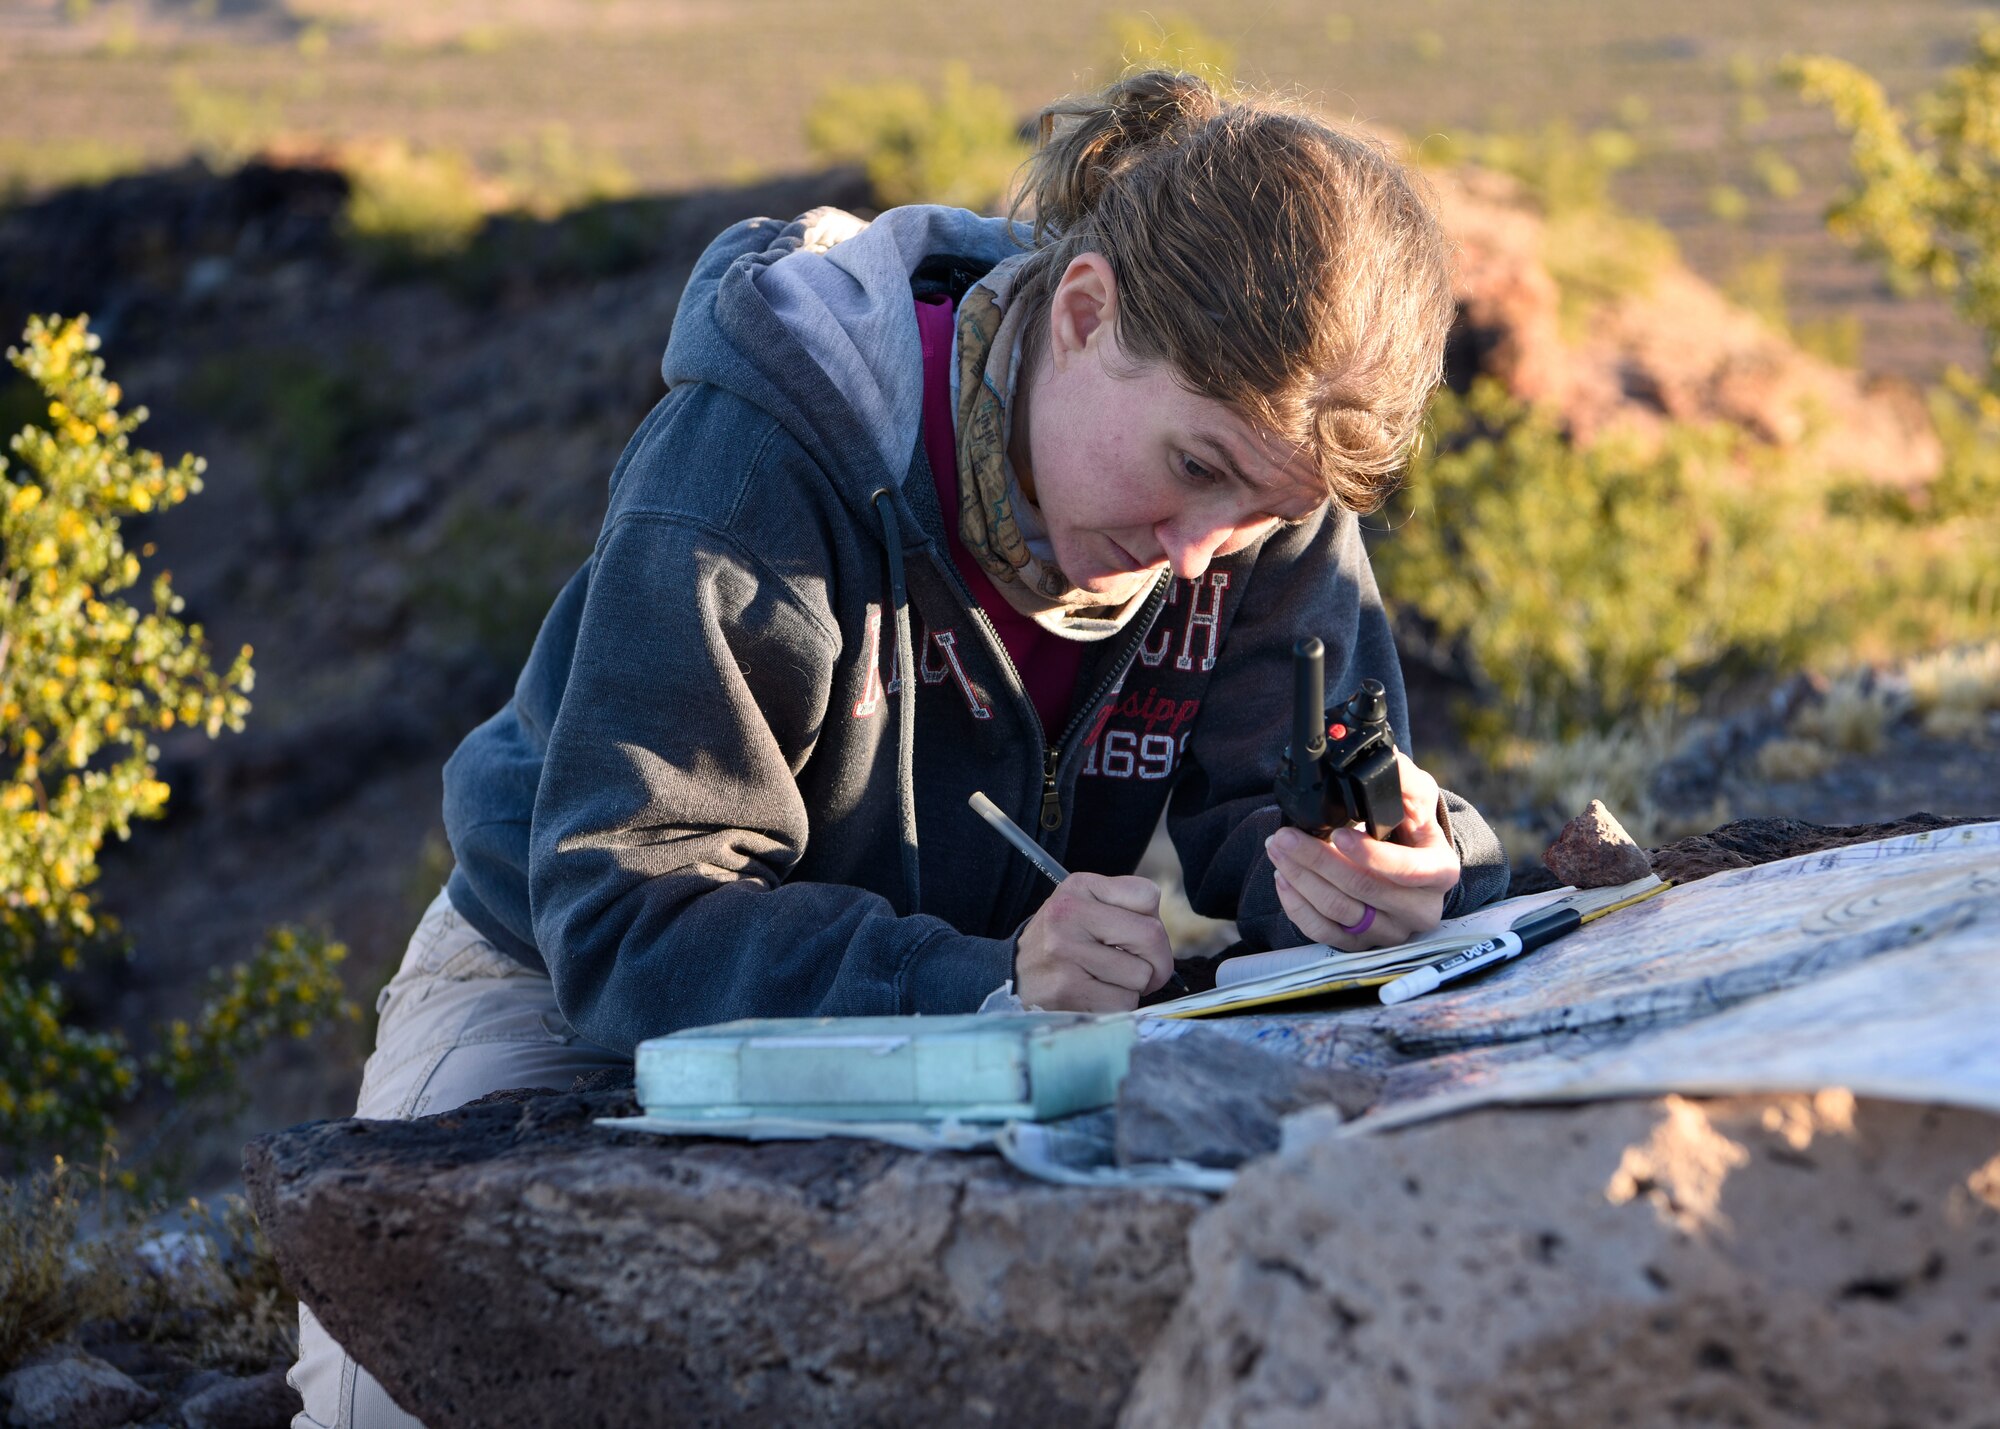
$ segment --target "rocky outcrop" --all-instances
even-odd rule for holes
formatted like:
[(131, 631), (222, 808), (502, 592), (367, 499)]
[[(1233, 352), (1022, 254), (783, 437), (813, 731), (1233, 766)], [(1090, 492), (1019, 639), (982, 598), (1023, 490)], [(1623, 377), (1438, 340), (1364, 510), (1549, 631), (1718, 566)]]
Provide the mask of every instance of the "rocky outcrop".
[(0, 1380), (0, 1422), (12, 1429), (115, 1429), (157, 1409), (159, 1398), (110, 1364), (72, 1345), (58, 1345), (34, 1354)]
[(1863, 1100), (1834, 1092), (1695, 1101), (1675, 1097), (1556, 1110), (1492, 1110), (1388, 1137), (1341, 1138), (1336, 1118), (1308, 1117), (1289, 1123), (1286, 1149), (1254, 1167), (1192, 1233), (1192, 1286), (1154, 1350), (1120, 1422), (1127, 1426), (1314, 1425), (1492, 1426), (1934, 1424), (1987, 1422), (2000, 1391), (2000, 1122), (1983, 1113)]
[(1905, 384), (1871, 379), (1808, 354), (1673, 259), (1664, 259), (1644, 284), (1596, 303), (1582, 332), (1566, 333), (1561, 318), (1561, 292), (1544, 259), (1545, 224), (1511, 180), (1486, 171), (1462, 170), (1433, 176), (1445, 228), (1457, 245), (1455, 288), (1461, 323), (1452, 343), (1456, 381), (1481, 373), (1498, 378), (1514, 396), (1554, 406), (1572, 437), (1586, 444), (1613, 430), (1655, 439), (1669, 422), (1728, 422), (1764, 443), (1796, 452), (1829, 472), (1857, 475), (1905, 490), (1927, 484), (1942, 465), (1942, 450), (1919, 395)]
[[(1943, 927), (1967, 938), (1995, 925), (1983, 843), (1947, 840), (1942, 874), (1903, 869), (1894, 899), (1844, 898), (1840, 935), (1808, 956), (1743, 933), (1746, 906), (1784, 928), (1825, 900), (1802, 878), (1742, 894), (1743, 875), (1688, 890), (1673, 946), (1686, 955), (1652, 972), (1644, 937), (1583, 929), (1562, 950), (1575, 980), (1522, 990), (1497, 977), (1484, 1006), (1441, 995), (1393, 1010), (1362, 1002), (1308, 1016), (1248, 1016), (1140, 1045), (1117, 1106), (1119, 1159), (1247, 1164), (1241, 1180), (1186, 1238), (1204, 1203), (1185, 1191), (1044, 1186), (985, 1156), (930, 1156), (852, 1141), (749, 1144), (612, 1132), (591, 1120), (630, 1109), (629, 1088), (502, 1094), (423, 1122), (320, 1122), (251, 1143), (245, 1180), (289, 1282), (396, 1397), (433, 1427), (553, 1423), (581, 1395), (611, 1424), (761, 1421), (870, 1424), (1110, 1422), (1125, 1403), (1129, 1423), (1577, 1424), (1857, 1422), (1962, 1422), (2000, 1380), (2000, 1116), (1822, 1095), (1652, 1099), (1681, 1074), (1597, 1086), (1647, 1095), (1568, 1110), (1477, 1109), (1410, 1129), (1353, 1135), (1344, 1118), (1365, 1110), (1377, 1129), (1439, 1092), (1498, 1087), (1524, 1057), (1575, 1067), (1723, 1021), (1737, 1010), (1898, 955)], [(1687, 857), (1757, 862), (1957, 822), (1923, 816), (1862, 830), (1751, 820), (1718, 829)], [(1864, 1060), (1802, 1082), (1752, 1072), (1709, 1086), (1922, 1085)], [(1925, 1073), (1974, 1078), (1978, 1050)], [(1949, 963), (1955, 1007), (1973, 983)], [(1686, 1056), (1690, 1076), (1716, 1072), (1704, 1056)], [(1863, 1020), (1898, 1015), (1870, 998)]]
[[(1784, 818), (1745, 818), (1722, 825), (1709, 833), (1685, 837), (1644, 851), (1652, 872), (1664, 880), (1684, 884), (1722, 872), (1843, 846), (1963, 825), (1996, 821), (2000, 815), (1948, 816), (1919, 812), (1894, 821), (1849, 825), (1825, 825)], [(1516, 868), (1507, 891), (1510, 897), (1561, 887), (1564, 880), (1544, 864)]]
[(1787, 819), (1760, 818), (1732, 821), (1707, 834), (1688, 837), (1647, 851), (1654, 874), (1673, 883), (1685, 883), (1730, 869), (1748, 867), (1829, 849), (1962, 825), (1994, 821), (1994, 817), (1951, 817), (1919, 812), (1895, 821), (1860, 825), (1828, 826)]
[(1204, 1200), (1178, 1190), (1111, 1193), (1033, 1183), (991, 1157), (926, 1156), (854, 1141), (746, 1144), (616, 1134), (591, 1126), (592, 1117), (629, 1109), (629, 1093), (502, 1095), (418, 1123), (333, 1122), (258, 1139), (246, 1153), (246, 1182), (288, 1279), (332, 1332), (432, 1429), (568, 1424), (582, 1402), (598, 1425), (741, 1423), (1107, 1423), (1186, 1284), (1185, 1231)]
[(1813, 1096), (1671, 1097), (1557, 1109), (1489, 1109), (1389, 1135), (1347, 1138), (1334, 1108), (1290, 1120), (1283, 1150), (1252, 1165), (1205, 1216), (1185, 1193), (1043, 1187), (984, 1157), (934, 1157), (854, 1142), (749, 1145), (618, 1136), (586, 1125), (621, 1096), (502, 1096), (424, 1123), (326, 1123), (254, 1142), (246, 1171), (289, 1276), (334, 1330), (432, 1428), (552, 1424), (585, 1399), (607, 1425), (793, 1422), (840, 1424), (1104, 1423), (1286, 1425), (1973, 1423), (2000, 1391), (2000, 1119), (1983, 1113), (1863, 1100), (1835, 1090)]
[(177, 1410), (186, 1429), (272, 1429), (287, 1424), (303, 1407), (299, 1394), (288, 1384), (284, 1365), (251, 1376), (222, 1376), (185, 1400)]

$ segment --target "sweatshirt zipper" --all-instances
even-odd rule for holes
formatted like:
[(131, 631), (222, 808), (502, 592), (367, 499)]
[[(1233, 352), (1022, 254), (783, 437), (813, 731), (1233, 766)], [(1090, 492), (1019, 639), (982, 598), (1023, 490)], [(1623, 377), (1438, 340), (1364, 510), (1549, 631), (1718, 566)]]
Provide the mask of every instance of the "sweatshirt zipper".
[(1057, 772), (1060, 761), (1060, 748), (1051, 747), (1044, 750), (1044, 777), (1040, 823), (1042, 830), (1053, 831), (1061, 826), (1062, 816), (1057, 778)]
[(1130, 622), (1125, 648), (1089, 697), (1077, 706), (1059, 739), (1045, 749), (1041, 826), (1044, 831), (1052, 832), (1061, 827), (1062, 816), (1057, 775), (1063, 752), (1088, 719), (1093, 717), (1100, 702), (1127, 673), (1140, 645), (1149, 633), (1171, 583), (1171, 577), (1157, 583), (1146, 604)]
[(1017, 691), (1028, 708), (1029, 717), (1043, 751), (1043, 779), (1039, 825), (1043, 833), (1052, 833), (1062, 827), (1062, 815), (1058, 774), (1065, 747), (1108, 692), (1127, 671), (1171, 587), (1171, 578), (1157, 582), (1146, 604), (1127, 626), (1126, 647), (1088, 699), (1079, 704), (1059, 738), (1051, 744), (1021, 675), (991, 619), (981, 607), (948, 555), (935, 563), (961, 591), (966, 608), (984, 631), (1000, 662), (1013, 679)]

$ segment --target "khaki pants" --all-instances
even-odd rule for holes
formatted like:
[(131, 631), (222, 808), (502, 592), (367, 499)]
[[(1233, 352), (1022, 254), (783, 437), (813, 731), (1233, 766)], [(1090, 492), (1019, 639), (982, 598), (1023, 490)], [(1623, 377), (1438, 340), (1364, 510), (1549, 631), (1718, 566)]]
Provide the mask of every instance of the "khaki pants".
[[(417, 926), (399, 970), (378, 998), (377, 1044), (365, 1067), (356, 1116), (375, 1119), (407, 1119), (447, 1111), (494, 1090), (522, 1087), (566, 1089), (582, 1074), (630, 1065), (630, 1059), (586, 1041), (567, 1025), (556, 1006), (551, 979), (512, 960), (467, 925), (441, 891)], [(292, 1429), (422, 1429), (420, 1422), (396, 1405), (372, 1376), (355, 1364), (302, 1303), (300, 1310), (300, 1358), (288, 1378), (305, 1403)]]

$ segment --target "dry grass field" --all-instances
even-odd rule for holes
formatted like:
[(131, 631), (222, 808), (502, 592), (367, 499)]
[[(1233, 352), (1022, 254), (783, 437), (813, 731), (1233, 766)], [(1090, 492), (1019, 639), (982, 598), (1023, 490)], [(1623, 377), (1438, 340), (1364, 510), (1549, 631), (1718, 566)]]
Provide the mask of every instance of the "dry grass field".
[(941, 6), (909, 0), (443, 0), (417, 5), (371, 0), (8, 0), (0, 4), (0, 86), (17, 101), (0, 110), (0, 186), (20, 193), (203, 151), (224, 159), (274, 137), (393, 137), (458, 151), (490, 169), (559, 128), (574, 152), (615, 161), (642, 190), (672, 190), (794, 170), (809, 162), (803, 119), (828, 85), (898, 79), (934, 82), (948, 62), (962, 61), (1026, 113), (1051, 96), (1098, 83), (1119, 65), (1118, 25), (1200, 31), (1227, 49), (1243, 81), (1310, 100), (1336, 115), (1393, 127), (1439, 150), (1474, 133), (1620, 125), (1639, 141), (1639, 158), (1617, 181), (1618, 199), (1665, 224), (1698, 270), (1725, 285), (1755, 273), (1803, 325), (1851, 314), (1859, 323), (1861, 365), (1926, 381), (1976, 349), (1939, 303), (1898, 301), (1819, 230), (1818, 215), (1840, 180), (1845, 150), (1824, 113), (1806, 110), (1768, 80), (1770, 64), (1788, 54), (1820, 50), (1863, 62), (1897, 95), (1910, 94), (1966, 54), (1979, 11), (1960, 0), (1691, 0), (1669, 8), (1611, 0), (1418, 0), (1399, 6), (1320, 0), (1192, 1), (1156, 13), (1120, 0), (1016, 0), (1004, 6)]

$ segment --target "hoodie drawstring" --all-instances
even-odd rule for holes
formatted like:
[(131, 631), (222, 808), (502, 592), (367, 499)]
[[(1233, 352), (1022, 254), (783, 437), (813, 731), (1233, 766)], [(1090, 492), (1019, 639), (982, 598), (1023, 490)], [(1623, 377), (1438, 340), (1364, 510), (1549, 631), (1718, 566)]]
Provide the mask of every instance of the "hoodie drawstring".
[(894, 495), (888, 486), (874, 490), (870, 499), (882, 524), (888, 553), (890, 594), (895, 614), (896, 668), (901, 684), (896, 701), (898, 715), (897, 784), (901, 823), (903, 877), (908, 896), (907, 915), (920, 912), (919, 857), (914, 784), (915, 665), (908, 606), (899, 518), (894, 509)]

